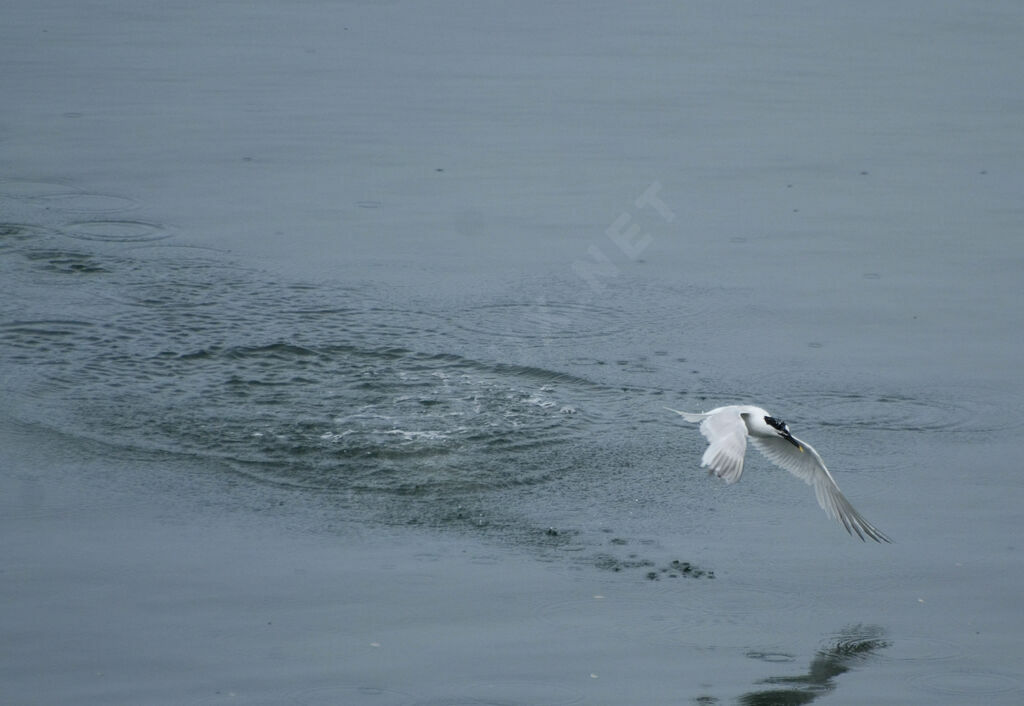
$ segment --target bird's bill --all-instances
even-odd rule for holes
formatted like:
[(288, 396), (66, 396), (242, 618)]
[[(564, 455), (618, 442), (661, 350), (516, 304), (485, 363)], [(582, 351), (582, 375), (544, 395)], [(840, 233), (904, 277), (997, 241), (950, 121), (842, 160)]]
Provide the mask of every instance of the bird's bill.
[(781, 436), (799, 449), (799, 451), (803, 452), (804, 448), (801, 443), (794, 438), (789, 432), (785, 431), (780, 433)]

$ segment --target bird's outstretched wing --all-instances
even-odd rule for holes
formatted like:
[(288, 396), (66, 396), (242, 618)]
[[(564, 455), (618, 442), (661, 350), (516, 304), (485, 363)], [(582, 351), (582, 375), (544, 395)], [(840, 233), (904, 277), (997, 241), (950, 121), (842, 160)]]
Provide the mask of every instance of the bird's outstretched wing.
[(802, 451), (784, 438), (751, 437), (754, 445), (771, 461), (814, 487), (819, 505), (832, 517), (841, 523), (851, 535), (855, 534), (864, 541), (865, 535), (878, 542), (892, 542), (889, 538), (858, 513), (844, 496), (819, 455), (811, 446), (798, 439), (793, 438), (804, 449)]
[(681, 415), (689, 422), (700, 422), (700, 431), (710, 444), (702, 456), (702, 467), (708, 467), (710, 471), (730, 484), (739, 480), (742, 474), (747, 440), (747, 428), (738, 411), (727, 408), (711, 413), (694, 414), (666, 408)]

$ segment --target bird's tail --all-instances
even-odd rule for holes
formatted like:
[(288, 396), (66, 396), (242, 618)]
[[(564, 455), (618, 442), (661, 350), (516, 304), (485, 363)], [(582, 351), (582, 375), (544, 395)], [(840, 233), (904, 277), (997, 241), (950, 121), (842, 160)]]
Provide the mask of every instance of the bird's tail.
[(700, 422), (710, 415), (703, 413), (692, 413), (680, 411), (666, 406), (665, 409), (676, 413), (683, 417), (688, 422), (695, 423)]

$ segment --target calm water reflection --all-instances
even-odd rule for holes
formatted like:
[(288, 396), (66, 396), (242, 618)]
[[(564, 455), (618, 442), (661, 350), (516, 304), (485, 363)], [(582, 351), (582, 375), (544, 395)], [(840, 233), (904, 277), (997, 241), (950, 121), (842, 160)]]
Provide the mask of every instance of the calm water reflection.
[[(828, 644), (815, 653), (805, 674), (770, 677), (760, 683), (773, 687), (744, 694), (738, 701), (745, 706), (796, 706), (809, 703), (836, 690), (838, 686), (835, 678), (857, 667), (869, 668), (869, 658), (890, 645), (885, 639), (885, 630), (876, 626), (852, 626), (829, 638)], [(751, 652), (747, 657), (768, 661), (796, 661), (789, 655)]]

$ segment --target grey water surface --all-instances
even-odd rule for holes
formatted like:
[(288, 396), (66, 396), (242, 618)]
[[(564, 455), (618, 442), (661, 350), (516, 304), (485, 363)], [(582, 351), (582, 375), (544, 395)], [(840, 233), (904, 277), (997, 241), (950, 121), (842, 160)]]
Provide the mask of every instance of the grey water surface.
[[(0, 26), (0, 517), (0, 691), (10, 704), (595, 704), (1018, 703), (1024, 698), (1020, 457), (1024, 155), (1024, 10), (1015, 3), (571, 3), (246, 2), (197, 4), (8, 2)], [(739, 401), (763, 405), (819, 450), (852, 504), (895, 543), (862, 543), (821, 512), (808, 486), (751, 454), (742, 482), (728, 488), (699, 469), (703, 438), (664, 406), (696, 411)]]

